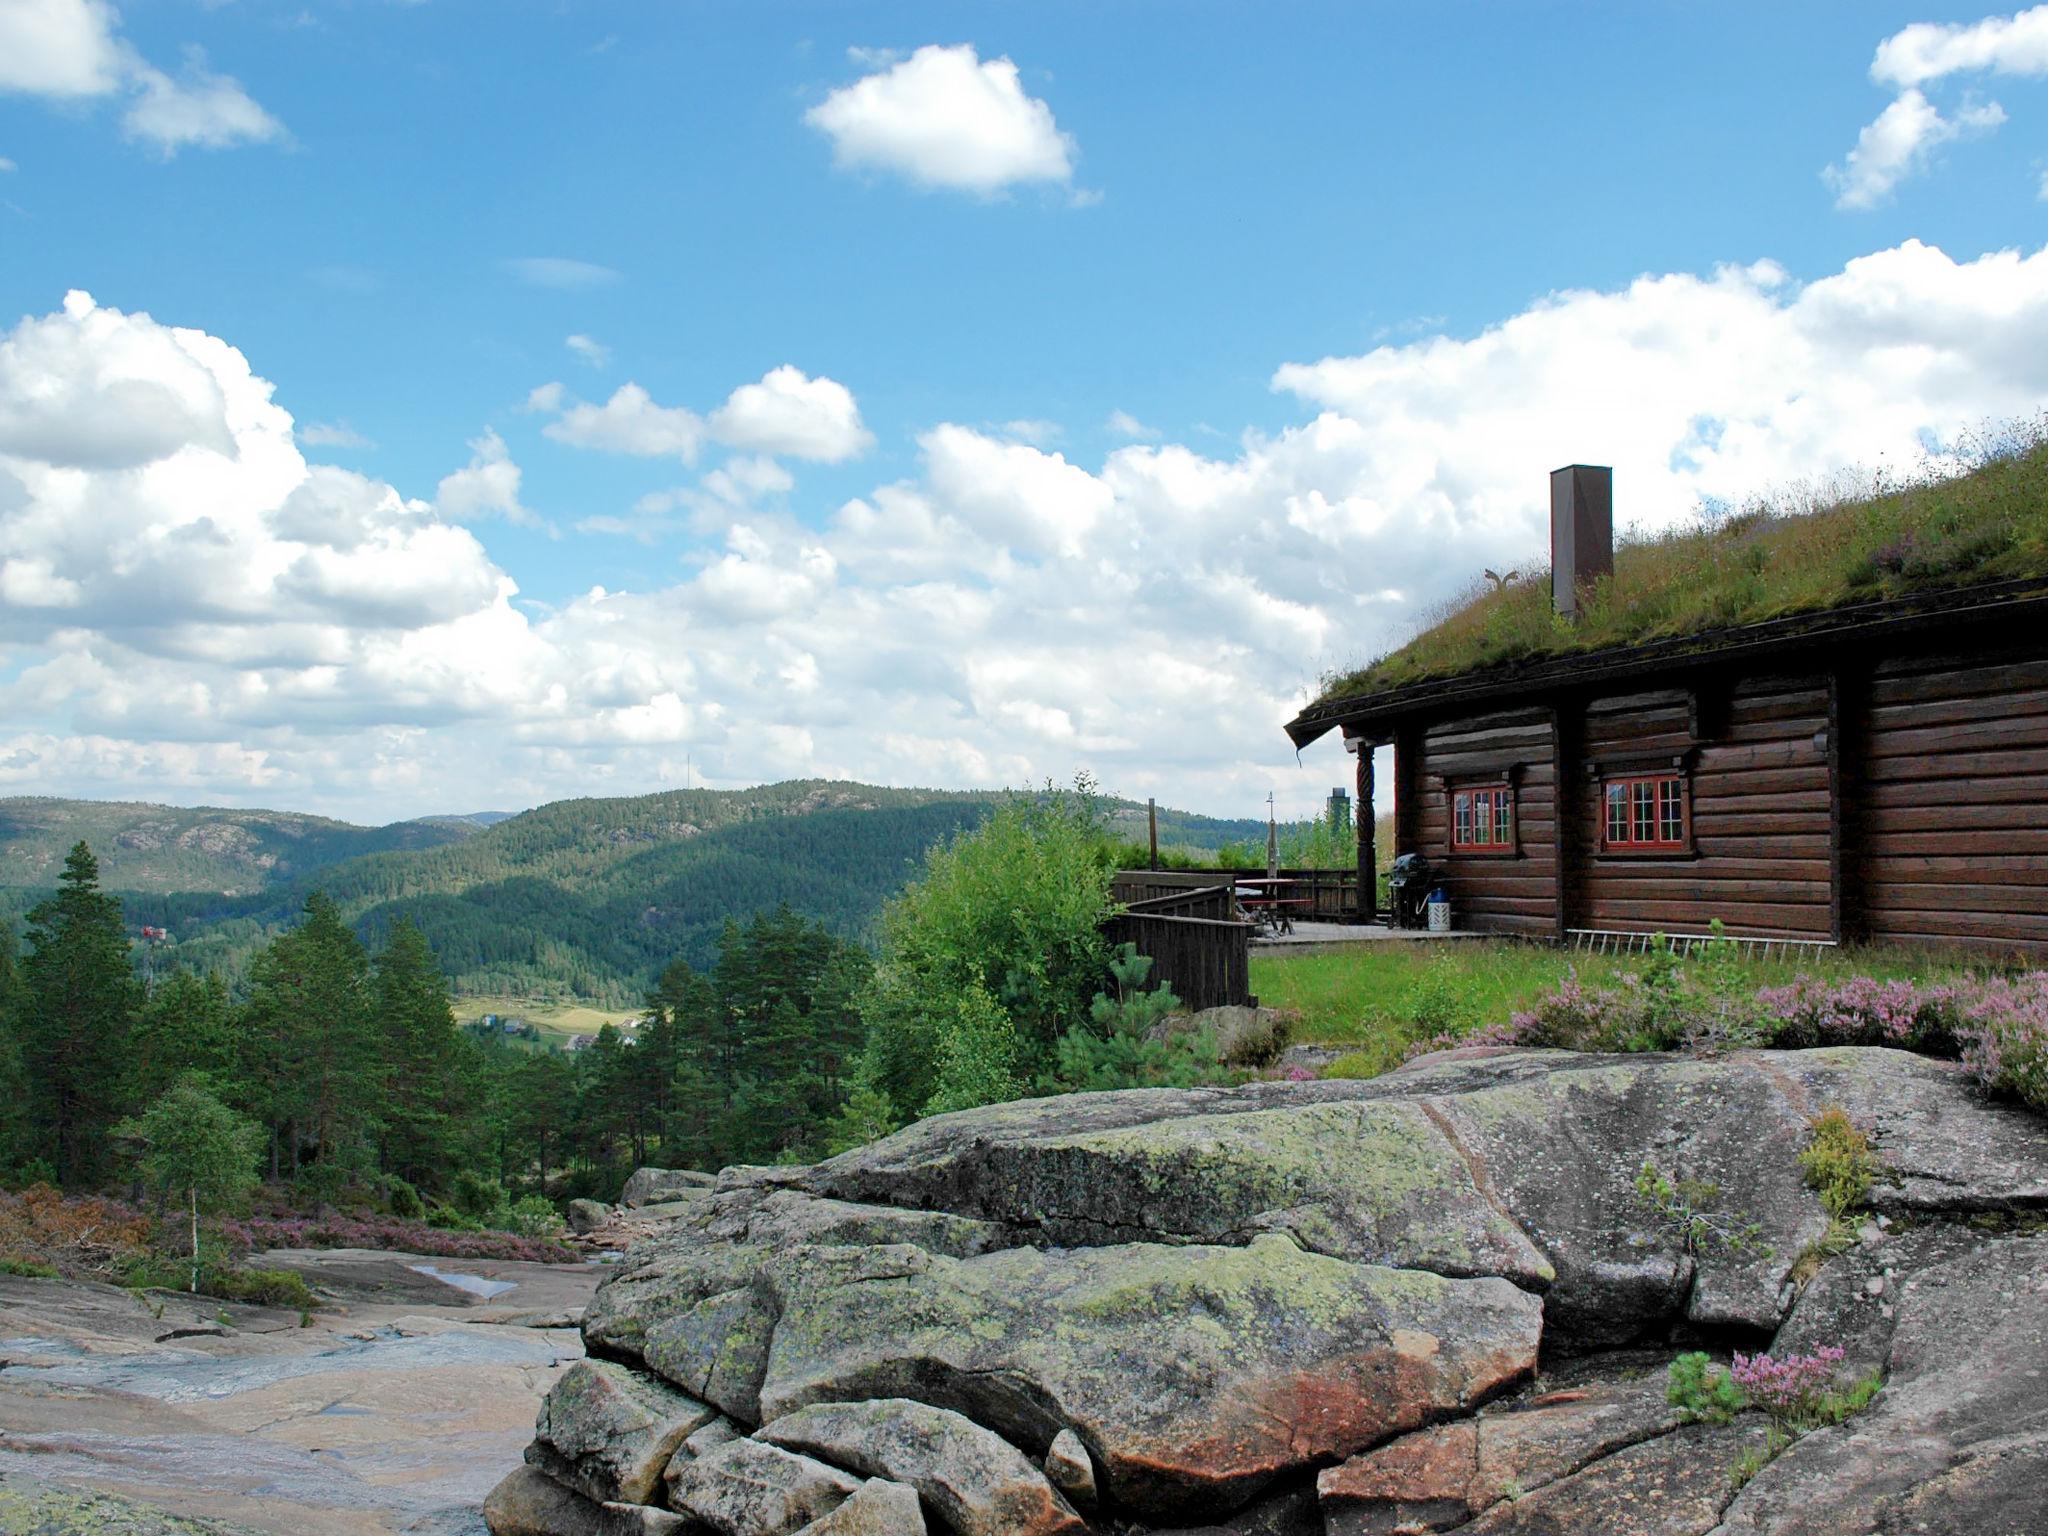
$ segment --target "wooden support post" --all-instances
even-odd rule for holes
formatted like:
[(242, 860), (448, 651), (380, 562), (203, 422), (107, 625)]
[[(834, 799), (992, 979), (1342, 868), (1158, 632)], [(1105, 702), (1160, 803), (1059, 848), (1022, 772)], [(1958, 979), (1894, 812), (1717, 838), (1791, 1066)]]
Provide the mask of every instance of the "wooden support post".
[(1375, 807), (1374, 743), (1369, 739), (1361, 737), (1353, 743), (1357, 752), (1355, 809), (1356, 849), (1358, 889), (1356, 908), (1358, 922), (1370, 924), (1376, 916), (1377, 869), (1374, 837)]
[(1159, 858), (1156, 798), (1148, 796), (1148, 833), (1150, 853), (1150, 870), (1157, 871), (1160, 867)]

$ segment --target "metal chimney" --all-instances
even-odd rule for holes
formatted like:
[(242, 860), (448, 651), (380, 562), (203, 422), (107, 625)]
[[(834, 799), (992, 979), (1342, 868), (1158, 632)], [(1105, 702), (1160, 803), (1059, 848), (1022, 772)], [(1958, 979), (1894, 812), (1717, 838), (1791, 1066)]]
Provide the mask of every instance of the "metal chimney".
[(1580, 591), (1602, 576), (1611, 576), (1613, 570), (1612, 467), (1569, 465), (1551, 472), (1551, 557), (1554, 607), (1561, 616), (1576, 618)]

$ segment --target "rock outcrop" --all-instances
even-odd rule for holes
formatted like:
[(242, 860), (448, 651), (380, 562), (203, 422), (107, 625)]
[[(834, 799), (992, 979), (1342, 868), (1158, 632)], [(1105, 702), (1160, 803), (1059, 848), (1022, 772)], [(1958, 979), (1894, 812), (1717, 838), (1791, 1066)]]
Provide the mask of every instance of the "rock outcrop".
[[(1378, 1079), (1074, 1096), (941, 1116), (811, 1169), (734, 1169), (633, 1250), (591, 1304), (583, 1330), (595, 1364), (546, 1406), (531, 1461), (583, 1505), (552, 1536), (611, 1529), (630, 1506), (724, 1536), (875, 1531), (1177, 1533), (1265, 1536), (1440, 1530), (1748, 1535), (2008, 1527), (2045, 1481), (2048, 1415), (2022, 1362), (2048, 1359), (2048, 1236), (2027, 1235), (2028, 1213), (2048, 1209), (2048, 1122), (1983, 1100), (1956, 1068), (1889, 1050), (1839, 1049), (1707, 1059), (1517, 1051), (1445, 1052)], [(1664, 1399), (1664, 1366), (1677, 1348), (1759, 1348), (1839, 1344), (1889, 1382), (1864, 1415), (1768, 1458), (1760, 1417), (1692, 1425)], [(1817, 1247), (1830, 1223), (1798, 1164), (1814, 1115), (1839, 1105), (1870, 1135), (1886, 1169), (1860, 1242), (1829, 1259)], [(1731, 1469), (1745, 1455), (1761, 1468), (1739, 1490)]]
[(710, 1192), (717, 1182), (714, 1175), (688, 1170), (676, 1170), (642, 1166), (630, 1175), (621, 1193), (619, 1204), (629, 1209), (688, 1200)]

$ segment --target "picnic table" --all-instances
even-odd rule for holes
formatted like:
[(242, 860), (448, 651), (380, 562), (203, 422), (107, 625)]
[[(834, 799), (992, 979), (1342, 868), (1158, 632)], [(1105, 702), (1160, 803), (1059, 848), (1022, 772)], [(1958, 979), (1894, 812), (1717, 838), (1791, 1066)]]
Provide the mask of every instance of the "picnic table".
[(1234, 896), (1241, 909), (1271, 935), (1293, 933), (1291, 908), (1313, 906), (1313, 898), (1287, 895), (1282, 893), (1300, 883), (1292, 877), (1236, 878)]

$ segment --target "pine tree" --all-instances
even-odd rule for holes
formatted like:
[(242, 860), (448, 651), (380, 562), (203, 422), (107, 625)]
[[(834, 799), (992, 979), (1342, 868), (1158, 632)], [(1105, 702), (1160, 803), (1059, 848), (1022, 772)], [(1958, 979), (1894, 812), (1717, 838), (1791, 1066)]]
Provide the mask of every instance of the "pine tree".
[(65, 1187), (88, 1185), (105, 1176), (112, 1164), (106, 1131), (125, 1111), (130, 1038), (141, 997), (131, 962), (119, 900), (99, 892), (97, 860), (82, 840), (67, 855), (58, 893), (29, 913), (29, 951), (24, 968), (27, 996), (18, 1038), (35, 1154), (48, 1158)]
[(409, 919), (400, 918), (375, 963), (376, 1025), (382, 1074), (381, 1167), (422, 1189), (437, 1191), (447, 1187), (457, 1138), (459, 1040), (446, 982), (422, 933)]
[(364, 1090), (377, 1079), (368, 957), (326, 896), (316, 892), (306, 901), (304, 922), (272, 941), (256, 961), (241, 1036), (246, 1108), (269, 1132), (272, 1177), (296, 1176), (308, 1161), (319, 1160), (328, 1179), (342, 1179), (361, 1169), (378, 1107), (376, 1094)]
[(236, 1031), (225, 982), (216, 972), (203, 978), (182, 967), (163, 980), (144, 1004), (134, 1039), (131, 1101), (149, 1103), (187, 1073), (201, 1074), (217, 1092), (225, 1091), (236, 1068)]

